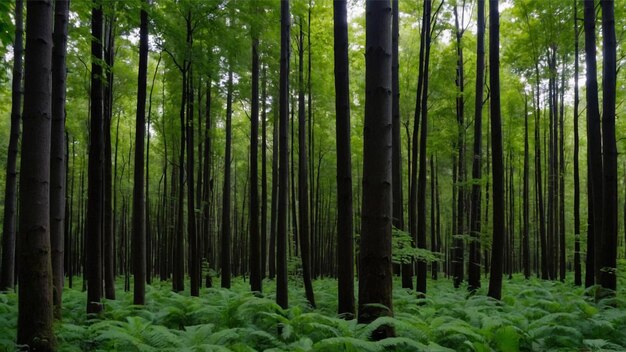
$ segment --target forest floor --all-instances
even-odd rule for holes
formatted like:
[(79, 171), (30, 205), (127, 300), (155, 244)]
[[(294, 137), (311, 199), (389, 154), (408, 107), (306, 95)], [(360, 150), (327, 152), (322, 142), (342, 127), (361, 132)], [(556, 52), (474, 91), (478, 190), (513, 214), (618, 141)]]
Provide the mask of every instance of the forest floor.
[[(63, 321), (55, 326), (60, 351), (371, 351), (626, 351), (626, 280), (621, 269), (618, 297), (593, 302), (594, 288), (587, 289), (576, 287), (569, 283), (551, 282), (532, 279), (528, 281), (517, 275), (504, 281), (502, 302), (485, 297), (485, 287), (470, 297), (464, 287), (455, 291), (450, 280), (428, 281), (428, 298), (421, 299), (411, 292), (400, 288), (398, 280), (394, 293), (395, 318), (382, 318), (368, 325), (340, 319), (336, 314), (336, 280), (324, 279), (313, 282), (318, 305), (315, 310), (307, 306), (301, 281), (294, 279), (290, 282), (290, 309), (283, 310), (274, 303), (274, 281), (264, 281), (264, 297), (257, 297), (249, 292), (249, 285), (241, 279), (234, 280), (231, 290), (215, 288), (203, 289), (199, 298), (190, 297), (188, 292), (172, 293), (170, 283), (157, 282), (147, 287), (146, 307), (132, 305), (132, 292), (123, 292), (123, 280), (118, 282), (117, 301), (105, 301), (105, 311), (100, 318), (88, 320), (85, 313), (86, 294), (81, 291), (82, 281), (74, 280), (74, 289), (66, 288), (64, 294)], [(14, 351), (17, 319), (17, 297), (15, 293), (0, 294), (0, 351)], [(382, 324), (394, 324), (398, 337), (375, 342), (368, 341), (368, 335)], [(626, 262), (622, 261), (620, 269), (626, 268)]]

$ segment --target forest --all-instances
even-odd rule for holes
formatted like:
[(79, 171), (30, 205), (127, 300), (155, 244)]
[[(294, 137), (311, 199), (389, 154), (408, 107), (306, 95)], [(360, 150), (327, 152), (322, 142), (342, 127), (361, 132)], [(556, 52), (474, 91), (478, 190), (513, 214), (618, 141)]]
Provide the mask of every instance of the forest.
[(621, 153), (626, 143), (626, 0), (0, 0), (0, 351), (468, 351), (626, 351), (626, 160)]

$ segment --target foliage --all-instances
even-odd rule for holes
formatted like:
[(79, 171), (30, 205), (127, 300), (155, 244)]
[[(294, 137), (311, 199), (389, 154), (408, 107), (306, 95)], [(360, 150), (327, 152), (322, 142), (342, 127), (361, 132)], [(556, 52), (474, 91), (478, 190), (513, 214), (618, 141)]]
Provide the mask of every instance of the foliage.
[[(623, 290), (614, 299), (595, 302), (591, 291), (562, 283), (514, 278), (506, 283), (502, 302), (487, 298), (480, 289), (475, 295), (463, 295), (446, 280), (429, 282), (430, 292), (429, 297), (421, 298), (410, 291), (397, 288), (394, 293), (395, 316), (380, 318), (369, 324), (359, 324), (354, 320), (346, 321), (336, 315), (336, 280), (327, 279), (314, 281), (318, 299), (318, 310), (312, 310), (305, 301), (302, 288), (296, 279), (289, 284), (293, 307), (284, 311), (274, 301), (273, 281), (265, 280), (267, 291), (262, 298), (249, 292), (247, 282), (236, 280), (231, 291), (218, 288), (203, 289), (199, 298), (171, 292), (169, 282), (157, 282), (147, 288), (147, 306), (132, 306), (132, 293), (118, 290), (118, 300), (105, 302), (106, 310), (100, 318), (88, 320), (84, 314), (85, 294), (76, 289), (66, 289), (64, 296), (64, 320), (55, 326), (61, 351), (376, 351), (427, 351), (440, 352), (463, 351), (618, 351), (626, 349), (626, 301)], [(15, 293), (0, 294), (0, 351), (14, 350), (17, 309), (17, 297)], [(383, 324), (394, 326), (398, 336), (377, 342), (369, 341), (370, 333)], [(77, 287), (81, 286), (80, 280), (75, 280)]]

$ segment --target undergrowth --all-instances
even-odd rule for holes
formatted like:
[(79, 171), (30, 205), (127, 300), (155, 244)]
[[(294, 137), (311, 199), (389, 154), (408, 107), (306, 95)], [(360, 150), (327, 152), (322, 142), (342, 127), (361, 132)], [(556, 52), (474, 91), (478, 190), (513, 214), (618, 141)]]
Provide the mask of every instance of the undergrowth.
[[(240, 279), (235, 281), (231, 290), (215, 288), (203, 289), (199, 298), (189, 296), (189, 292), (173, 293), (169, 283), (156, 282), (147, 288), (146, 307), (132, 305), (132, 293), (117, 290), (117, 300), (105, 302), (105, 312), (98, 319), (87, 319), (85, 312), (86, 294), (76, 289), (66, 289), (64, 293), (63, 320), (55, 326), (60, 351), (358, 351), (626, 351), (626, 299), (622, 288), (615, 298), (594, 301), (595, 288), (585, 290), (566, 283), (539, 281), (516, 277), (505, 281), (502, 302), (485, 297), (485, 288), (470, 296), (464, 288), (455, 290), (448, 280), (429, 281), (429, 296), (420, 299), (412, 292), (395, 287), (394, 296), (394, 317), (381, 318), (367, 325), (341, 319), (336, 314), (336, 280), (327, 279), (314, 281), (318, 308), (307, 307), (302, 286), (295, 280), (290, 283), (290, 309), (284, 311), (274, 301), (274, 283), (266, 279), (263, 298), (249, 293), (249, 284)], [(17, 320), (17, 298), (15, 293), (0, 294), (0, 351), (13, 351)], [(369, 340), (370, 333), (383, 324), (395, 326), (397, 337), (375, 342)], [(81, 287), (81, 280), (75, 280), (75, 287)], [(626, 284), (622, 276), (620, 288)]]

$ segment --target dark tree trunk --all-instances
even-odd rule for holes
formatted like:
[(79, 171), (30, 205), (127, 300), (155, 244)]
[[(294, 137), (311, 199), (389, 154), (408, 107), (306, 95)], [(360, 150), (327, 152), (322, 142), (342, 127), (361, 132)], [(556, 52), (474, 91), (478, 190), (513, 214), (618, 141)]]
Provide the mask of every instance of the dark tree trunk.
[[(112, 109), (113, 107), (113, 82), (114, 44), (116, 24), (115, 15), (115, 3), (113, 3), (113, 10), (111, 14), (105, 17), (104, 47), (105, 75), (106, 79), (105, 88), (103, 94), (104, 104), (103, 108), (104, 150), (104, 173), (103, 177), (104, 187), (103, 241), (104, 245), (104, 263), (105, 297), (108, 299), (115, 299), (115, 247), (114, 243), (115, 239), (114, 231), (116, 208), (116, 201), (111, 202), (117, 196), (113, 194), (112, 185), (111, 138)], [(117, 139), (116, 141), (116, 154), (117, 152)]]
[(524, 124), (524, 149), (523, 184), (523, 218), (522, 241), (523, 267), (524, 275), (526, 279), (530, 279), (530, 251), (529, 228), (529, 153), (528, 130), (528, 97), (525, 95)]
[[(147, 81), (148, 47), (148, 14), (146, 9), (142, 8), (140, 15), (140, 28), (139, 61), (138, 80), (135, 143), (134, 168), (133, 190), (132, 241), (134, 286), (133, 289), (134, 296), (133, 303), (136, 305), (145, 305), (146, 264), (146, 216), (144, 177), (144, 171), (145, 119)], [(148, 6), (147, 1), (143, 1), (141, 5)]]
[(103, 86), (102, 79), (103, 75), (102, 62), (103, 53), (102, 46), (103, 31), (102, 24), (103, 19), (101, 6), (98, 1), (94, 0), (92, 11), (92, 32), (91, 51), (92, 59), (91, 82), (91, 115), (88, 173), (88, 199), (86, 243), (90, 244), (86, 247), (86, 262), (88, 295), (87, 300), (87, 313), (99, 313), (103, 310), (100, 301), (102, 290), (102, 249), (103, 199), (103, 154), (104, 150), (103, 141)]
[(489, 19), (490, 23), (489, 42), (489, 65), (490, 87), (491, 132), (492, 148), (493, 200), (493, 238), (491, 256), (491, 268), (488, 295), (491, 297), (499, 300), (501, 297), (502, 281), (503, 237), (505, 233), (504, 224), (504, 191), (503, 176), (504, 172), (502, 150), (502, 135), (500, 105), (500, 86), (499, 71), (500, 67), (499, 52), (499, 13), (497, 0), (490, 0), (489, 7)]
[[(205, 115), (206, 113), (204, 144), (203, 181), (202, 198), (203, 220), (203, 226), (202, 226), (204, 242), (204, 261), (208, 262), (212, 248), (211, 243), (212, 238), (211, 235), (211, 220), (210, 222), (211, 210), (210, 203), (213, 190), (213, 180), (210, 173), (211, 169), (209, 165), (212, 160), (212, 141), (211, 96), (211, 81), (207, 81), (206, 104)], [(205, 279), (205, 287), (210, 288), (212, 285), (212, 280), (210, 275), (208, 272)], [(210, 266), (215, 263), (209, 262)]]
[(582, 285), (581, 261), (580, 254), (580, 187), (579, 164), (579, 88), (578, 78), (579, 76), (579, 46), (578, 7), (577, 9), (578, 1), (574, 0), (574, 42), (575, 46), (574, 53), (574, 105), (573, 109), (574, 127), (574, 201), (574, 234), (575, 238), (574, 259), (574, 274), (575, 278), (574, 283), (578, 286)]
[(276, 242), (277, 246), (276, 261), (277, 276), (276, 285), (276, 303), (284, 309), (288, 308), (288, 288), (287, 265), (287, 223), (288, 201), (288, 150), (289, 146), (288, 142), (289, 108), (289, 67), (290, 45), (290, 7), (289, 0), (281, 0), (281, 41), (280, 48), (281, 54), (280, 58), (279, 97), (279, 155), (279, 190), (277, 206), (277, 225)]
[(602, 268), (599, 280), (602, 287), (615, 291), (617, 282), (616, 272), (617, 268), (618, 226), (617, 210), (618, 206), (617, 171), (617, 154), (615, 125), (616, 109), (616, 42), (614, 8), (614, 1), (601, 0), (602, 16), (603, 67), (602, 80), (603, 95), (602, 104), (602, 145), (603, 167), (603, 214), (602, 231), (603, 237), (601, 241), (602, 245)]
[(277, 109), (274, 107), (273, 126), (272, 151), (272, 173), (271, 208), (270, 233), (268, 257), (268, 276), (270, 279), (274, 279), (276, 272), (276, 246), (277, 224), (277, 199), (279, 191), (278, 177), (279, 141), (279, 125)]
[[(436, 235), (436, 202), (435, 171), (435, 166), (434, 155), (431, 154), (430, 161), (430, 169), (431, 173), (430, 186), (431, 193), (430, 218), (431, 244), (431, 251), (436, 254), (439, 244)], [(437, 280), (438, 276), (438, 264), (436, 260), (432, 262), (432, 271), (431, 276), (433, 280)]]
[[(190, 294), (193, 296), (199, 296), (200, 281), (199, 264), (198, 256), (199, 252), (196, 224), (196, 209), (195, 202), (196, 196), (194, 176), (195, 159), (194, 154), (194, 125), (193, 127), (194, 98), (193, 75), (191, 69), (191, 61), (188, 81), (187, 98), (186, 127), (187, 145), (187, 161), (186, 165), (187, 187), (187, 219), (188, 251), (188, 270), (190, 278)], [(190, 49), (192, 43), (191, 38), (188, 41)]]
[(267, 254), (267, 111), (266, 107), (267, 95), (267, 79), (266, 66), (264, 66), (262, 72), (262, 105), (261, 118), (262, 134), (261, 157), (261, 252), (260, 265), (261, 279), (265, 278), (266, 274)]
[(0, 279), (0, 291), (5, 291), (12, 288), (14, 284), (15, 264), (16, 219), (17, 175), (17, 160), (19, 144), (21, 116), (22, 102), (22, 79), (23, 31), (23, 0), (16, 0), (15, 7), (15, 32), (12, 87), (11, 125), (8, 149), (4, 201), (2, 244), (2, 261)]
[(338, 313), (343, 315), (347, 318), (353, 318), (355, 311), (354, 286), (354, 251), (352, 205), (352, 179), (350, 133), (350, 109), (349, 86), (348, 45), (347, 0), (333, 2), (334, 16), (334, 57), (336, 102), (335, 100), (336, 120), (337, 164), (337, 229), (338, 233), (337, 246), (338, 284)]
[(484, 8), (485, 4), (485, 0), (478, 0), (477, 17), (477, 47), (476, 51), (477, 55), (475, 92), (474, 136), (472, 170), (472, 180), (470, 234), (472, 238), (470, 243), (469, 256), (468, 281), (468, 288), (471, 292), (477, 289), (481, 286), (480, 280), (481, 264), (480, 244), (481, 224), (481, 191), (482, 165), (482, 116), (485, 62), (484, 61), (485, 51), (484, 47), (485, 27), (485, 12)]
[[(426, 165), (428, 118), (427, 101), (428, 97), (430, 49), (431, 43), (431, 12), (432, 0), (426, 0), (424, 3), (424, 28), (425, 34), (424, 43), (425, 47), (423, 73), (423, 82), (421, 104), (421, 117), (419, 155), (419, 166), (417, 188), (417, 205), (419, 205), (417, 212), (417, 247), (425, 250), (427, 245), (426, 222), (426, 179), (427, 163)], [(426, 295), (427, 283), (427, 262), (421, 258), (417, 263), (417, 271), (416, 290)]]
[(233, 75), (232, 70), (229, 70), (228, 79), (227, 104), (226, 115), (226, 140), (224, 166), (224, 174), (222, 210), (222, 225), (221, 248), (220, 258), (221, 260), (221, 286), (224, 288), (230, 288), (231, 280), (231, 253), (230, 249), (231, 245), (231, 218), (230, 214), (231, 202), (231, 166), (232, 122), (232, 105)]
[(603, 210), (603, 175), (602, 144), (600, 115), (598, 99), (598, 90), (596, 60), (595, 12), (594, 1), (584, 1), (584, 13), (586, 80), (586, 99), (587, 105), (586, 112), (587, 118), (588, 164), (588, 169), (590, 170), (591, 192), (588, 196), (592, 201), (593, 211), (588, 213), (593, 213), (590, 225), (593, 229), (593, 245), (594, 249), (593, 258), (594, 267), (593, 265), (595, 282), (599, 283), (600, 272), (603, 264), (603, 257), (607, 254), (602, 252), (601, 240), (603, 232), (602, 222)]
[[(399, 80), (399, 7), (398, 0), (392, 0), (392, 102), (392, 176), (393, 198), (393, 226), (397, 229), (404, 230), (403, 194), (402, 179), (401, 132), (401, 121), (399, 99), (400, 101)], [(413, 264), (409, 263), (403, 263), (401, 267), (402, 281), (402, 287), (412, 289), (412, 278), (413, 272), (412, 268)]]
[(559, 127), (559, 168), (558, 172), (559, 196), (559, 259), (559, 279), (564, 283), (566, 274), (566, 257), (565, 206), (565, 190), (564, 179), (565, 175), (564, 140), (564, 114), (565, 110), (564, 105), (565, 81), (565, 57), (563, 57), (561, 75), (560, 98)]
[[(363, 165), (363, 190), (361, 235), (359, 259), (359, 302), (358, 323), (370, 323), (380, 316), (393, 316), (392, 291), (391, 231), (392, 227), (392, 193), (391, 184), (392, 146), (391, 65), (391, 22), (392, 18), (390, 1), (381, 1), (367, 0), (366, 5), (366, 88)], [(372, 339), (377, 340), (396, 335), (391, 325), (383, 325), (371, 334)]]
[(453, 243), (454, 248), (453, 263), (454, 288), (458, 288), (464, 279), (464, 242), (463, 237), (466, 231), (465, 227), (466, 221), (465, 207), (466, 197), (465, 187), (466, 175), (465, 146), (464, 95), (464, 64), (462, 42), (463, 30), (459, 27), (464, 24), (459, 24), (458, 6), (454, 6), (455, 30), (457, 58), (456, 81), (457, 92), (456, 103), (456, 110), (458, 129), (457, 139), (458, 157), (457, 185), (457, 203), (456, 226), (455, 237)]
[(55, 0), (52, 65), (52, 108), (50, 166), (50, 227), (51, 257), (53, 276), (53, 297), (55, 318), (61, 319), (62, 296), (64, 283), (64, 248), (65, 230), (66, 164), (65, 125), (66, 65), (65, 60), (66, 54), (69, 2), (64, 0)]
[(251, 290), (254, 292), (262, 292), (261, 259), (261, 245), (259, 235), (259, 223), (258, 160), (259, 90), (259, 68), (258, 39), (254, 38), (252, 44), (252, 68), (251, 117), (250, 152), (250, 200), (249, 205), (250, 229), (250, 249), (249, 260), (250, 280)]
[(56, 351), (56, 342), (52, 326), (53, 320), (53, 293), (50, 251), (50, 232), (49, 191), (48, 187), (50, 179), (51, 105), (52, 17), (52, 3), (48, 1), (28, 1), (27, 8), (24, 103), (24, 128), (22, 136), (22, 145), (19, 190), (20, 197), (19, 206), (18, 266), (19, 274), (17, 344), (28, 345), (31, 351)]
[(299, 53), (299, 60), (298, 81), (299, 85), (298, 108), (298, 144), (299, 148), (298, 177), (298, 199), (300, 230), (300, 243), (303, 273), (303, 278), (307, 300), (312, 307), (315, 307), (315, 299), (311, 279), (311, 268), (309, 239), (310, 238), (309, 200), (308, 179), (308, 169), (306, 131), (305, 100), (305, 91), (303, 73), (303, 68), (304, 46), (302, 21), (300, 18)]

